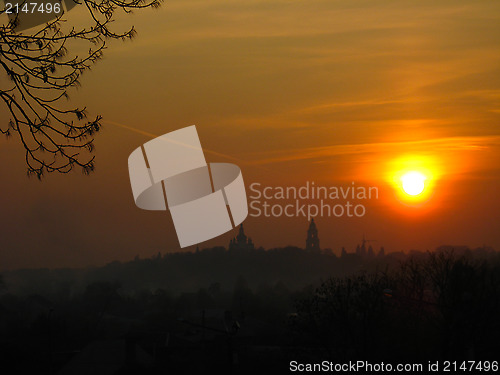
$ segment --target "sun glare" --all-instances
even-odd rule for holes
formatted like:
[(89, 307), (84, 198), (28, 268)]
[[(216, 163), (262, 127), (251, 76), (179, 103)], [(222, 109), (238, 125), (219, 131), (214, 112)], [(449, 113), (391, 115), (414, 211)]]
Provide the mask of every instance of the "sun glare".
[(387, 177), (394, 190), (398, 202), (408, 207), (425, 207), (431, 208), (430, 199), (435, 196), (436, 182), (440, 175), (439, 165), (438, 160), (427, 155), (405, 155), (391, 160), (387, 170)]
[(425, 188), (425, 183), (426, 177), (421, 173), (414, 171), (405, 174), (401, 177), (402, 187), (406, 194), (413, 196), (417, 196), (423, 192)]

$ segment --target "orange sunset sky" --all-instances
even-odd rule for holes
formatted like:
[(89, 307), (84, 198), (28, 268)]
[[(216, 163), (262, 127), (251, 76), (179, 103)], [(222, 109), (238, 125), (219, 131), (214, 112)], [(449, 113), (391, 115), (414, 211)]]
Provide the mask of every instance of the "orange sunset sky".
[[(500, 247), (500, 2), (485, 0), (470, 1), (242, 0), (167, 0), (159, 10), (146, 10), (118, 17), (117, 30), (134, 24), (139, 34), (132, 42), (111, 42), (103, 60), (82, 77), (82, 88), (73, 90), (72, 105), (87, 106), (90, 115), (102, 114), (105, 127), (96, 139), (97, 170), (91, 175), (47, 175), (42, 182), (25, 177), (24, 152), (16, 140), (0, 140), (1, 213), (0, 218), (0, 268), (84, 266), (181, 250), (168, 213), (143, 211), (134, 206), (126, 162), (131, 151), (155, 136), (196, 123), (208, 162), (234, 162), (241, 167), (247, 188), (253, 181), (270, 186), (300, 186), (309, 181), (328, 186), (351, 184), (379, 187), (379, 199), (366, 202), (366, 215), (362, 218), (317, 218), (321, 247), (353, 251), (364, 234), (389, 252), (414, 249), (429, 250), (443, 244)], [(258, 246), (271, 247), (291, 245), (304, 246), (307, 226), (305, 218), (247, 218), (244, 228)], [(425, 198), (417, 201), (408, 200), (397, 185), (398, 173), (406, 169), (423, 170), (429, 177)], [(86, 16), (83, 7), (77, 7), (67, 14), (68, 23), (78, 24)], [(227, 244), (234, 231), (200, 245), (204, 247)], [(0, 106), (0, 120), (8, 122), (6, 110)]]

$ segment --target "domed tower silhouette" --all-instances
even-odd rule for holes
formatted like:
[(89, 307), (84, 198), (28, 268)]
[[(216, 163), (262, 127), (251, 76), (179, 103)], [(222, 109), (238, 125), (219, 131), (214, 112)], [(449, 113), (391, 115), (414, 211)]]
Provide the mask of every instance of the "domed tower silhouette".
[(242, 223), (239, 228), (239, 232), (237, 236), (230, 240), (229, 249), (230, 250), (254, 250), (254, 245), (251, 238), (247, 237), (244, 232), (243, 225)]
[(315, 223), (313, 218), (310, 223), (307, 234), (306, 245), (306, 250), (309, 251), (313, 251), (318, 252), (320, 251), (319, 242), (318, 231)]

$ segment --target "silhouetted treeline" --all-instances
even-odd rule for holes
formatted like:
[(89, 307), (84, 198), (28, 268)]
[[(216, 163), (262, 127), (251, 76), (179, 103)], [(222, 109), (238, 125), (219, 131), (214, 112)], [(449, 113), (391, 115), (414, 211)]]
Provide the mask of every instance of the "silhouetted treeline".
[(85, 270), (26, 270), (7, 274), (0, 286), (0, 361), (17, 373), (58, 374), (90, 374), (98, 370), (111, 374), (223, 374), (288, 373), (288, 361), (357, 360), (394, 360), (469, 359), (495, 360), (499, 351), (500, 277), (500, 254), (483, 249), (471, 250), (442, 247), (435, 252), (362, 257), (352, 254), (337, 257), (331, 253), (309, 253), (297, 248), (276, 249), (271, 251), (229, 252), (219, 248), (185, 254), (173, 254), (123, 263), (115, 262), (104, 267)]
[[(301, 248), (291, 247), (267, 250), (260, 249), (252, 251), (228, 251), (221, 246), (196, 252), (165, 254), (143, 259), (136, 257), (133, 261), (125, 262), (114, 261), (102, 267), (92, 267), (84, 269), (24, 269), (4, 273), (4, 284), (8, 291), (15, 294), (25, 294), (38, 293), (44, 295), (64, 295), (82, 291), (89, 283), (101, 281), (119, 282), (123, 291), (131, 292), (147, 289), (152, 291), (161, 288), (177, 293), (196, 291), (200, 287), (216, 282), (225, 287), (232, 287), (239, 277), (243, 276), (251, 287), (255, 288), (262, 284), (270, 284), (281, 282), (291, 289), (296, 289), (332, 276), (345, 276), (361, 271), (370, 271), (396, 266), (410, 255), (416, 257), (426, 254), (414, 251), (409, 254), (396, 252), (381, 256), (359, 256), (353, 252), (337, 257), (330, 249), (319, 253), (307, 252)], [(457, 254), (470, 254), (487, 260), (496, 254), (493, 250), (486, 248), (472, 250), (462, 247), (455, 248), (441, 247), (438, 252), (452, 250)]]
[(500, 262), (476, 259), (470, 253), (459, 256), (448, 250), (410, 258), (402, 263), (397, 269), (389, 272), (366, 273), (345, 278), (332, 278), (326, 281), (308, 298), (298, 301), (294, 324), (299, 343), (310, 348), (309, 355), (320, 358), (326, 355), (344, 360), (361, 358), (380, 361), (397, 359), (411, 361), (419, 360), (423, 362), (434, 359), (491, 360), (498, 357), (500, 346)]

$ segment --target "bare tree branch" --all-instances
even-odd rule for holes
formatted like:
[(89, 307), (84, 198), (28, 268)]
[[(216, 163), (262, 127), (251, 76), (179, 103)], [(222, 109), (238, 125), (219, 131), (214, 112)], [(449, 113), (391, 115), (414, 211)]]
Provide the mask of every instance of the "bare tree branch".
[[(128, 40), (134, 37), (136, 33), (133, 26), (123, 32), (112, 31), (110, 27), (118, 10), (129, 13), (136, 9), (160, 6), (162, 0), (78, 0), (87, 10), (91, 23), (89, 27), (64, 31), (64, 22), (62, 14), (41, 27), (29, 29), (27, 33), (15, 31), (20, 21), (18, 16), (0, 27), (0, 65), (6, 74), (7, 80), (1, 80), (0, 97), (6, 105), (11, 117), (7, 124), (0, 124), (0, 131), (8, 137), (16, 135), (26, 150), (27, 173), (41, 178), (46, 172), (68, 173), (76, 167), (87, 174), (95, 169), (93, 137), (101, 128), (101, 115), (88, 120), (86, 108), (65, 108), (62, 101), (69, 98), (68, 89), (78, 85), (82, 73), (88, 70), (102, 57), (108, 39)], [(71, 42), (77, 40), (83, 41), (89, 44), (89, 50), (82, 56), (70, 56), (67, 47)], [(6, 9), (0, 11), (1, 15)]]

